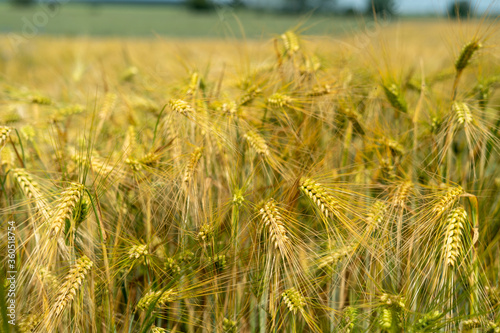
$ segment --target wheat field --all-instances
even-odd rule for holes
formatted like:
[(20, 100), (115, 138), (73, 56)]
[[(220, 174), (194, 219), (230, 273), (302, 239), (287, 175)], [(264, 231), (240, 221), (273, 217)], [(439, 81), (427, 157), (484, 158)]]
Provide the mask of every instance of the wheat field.
[[(7, 36), (0, 37), (0, 65), (1, 257), (7, 259), (8, 227), (15, 224), (17, 332), (500, 332), (500, 154), (500, 38), (498, 21), (484, 20), (381, 24), (341, 38), (305, 35), (301, 26), (263, 40), (204, 40), (38, 37), (13, 49)], [(8, 331), (6, 305), (1, 305), (3, 331)], [(8, 284), (2, 282), (1, 293), (7, 292)]]

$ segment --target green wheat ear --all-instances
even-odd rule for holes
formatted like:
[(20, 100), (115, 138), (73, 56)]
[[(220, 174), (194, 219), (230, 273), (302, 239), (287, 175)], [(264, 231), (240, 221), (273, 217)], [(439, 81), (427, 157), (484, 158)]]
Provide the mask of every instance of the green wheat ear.
[(40, 315), (34, 314), (27, 314), (29, 315), (25, 315), (21, 316), (19, 323), (19, 332), (22, 333), (30, 333), (35, 331), (36, 327), (40, 324), (41, 320), (41, 319)]
[(466, 68), (475, 52), (480, 49), (482, 45), (479, 41), (475, 40), (473, 40), (463, 46), (461, 52), (455, 62), (455, 68), (457, 72), (461, 72), (462, 70)]
[(388, 84), (383, 84), (383, 88), (388, 101), (395, 109), (405, 113), (407, 112), (407, 103), (401, 90), (399, 86), (394, 83), (386, 83)]
[(155, 326), (151, 327), (151, 333), (162, 333), (171, 332), (166, 329)]
[(229, 318), (224, 318), (223, 321), (223, 332), (226, 333), (236, 333), (237, 331), (237, 322), (233, 320), (227, 319)]
[(281, 36), (285, 49), (286, 53), (290, 55), (292, 55), (296, 53), (300, 50), (300, 47), (299, 38), (295, 32), (291, 30), (289, 30), (282, 34)]
[(298, 311), (302, 311), (306, 303), (305, 304), (305, 299), (299, 291), (297, 291), (293, 286), (292, 288), (285, 290), (282, 294), (283, 301), (291, 313), (296, 314), (297, 312)]
[(390, 309), (386, 308), (383, 308), (379, 318), (379, 324), (381, 328), (389, 330), (392, 326), (393, 325), (392, 320), (392, 313)]
[(0, 146), (3, 146), (6, 141), (8, 138), (12, 130), (12, 128), (4, 126), (1, 126), (0, 129)]

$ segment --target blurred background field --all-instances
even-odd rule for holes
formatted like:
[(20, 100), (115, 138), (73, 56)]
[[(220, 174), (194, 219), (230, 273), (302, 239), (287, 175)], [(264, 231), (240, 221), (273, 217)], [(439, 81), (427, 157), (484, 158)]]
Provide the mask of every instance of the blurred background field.
[[(333, 35), (338, 36), (358, 31), (364, 27), (366, 21), (372, 21), (372, 10), (378, 12), (380, 20), (384, 16), (390, 17), (390, 22), (411, 21), (421, 24), (442, 20), (454, 15), (453, 10), (455, 1), (421, 1), (417, 4), (413, 1), (376, 0), (377, 5), (370, 8), (368, 0), (347, 1), (343, 0), (282, 0), (262, 1), (252, 0), (227, 2), (200, 0), (178, 0), (122, 1), (108, 0), (69, 2), (67, 0), (31, 2), (31, 0), (0, 1), (0, 34), (14, 33), (24, 35), (52, 34), (70, 36), (92, 35), (99, 36), (129, 36), (152, 37), (156, 35), (185, 38), (190, 37), (197, 38), (201, 37), (220, 38), (234, 37), (243, 38), (268, 38), (294, 27), (300, 27), (297, 31), (307, 35)], [(464, 2), (468, 9), (459, 14), (466, 16), (472, 14), (480, 17), (486, 12), (494, 19), (500, 11), (500, 2), (495, 1)]]
[[(231, 8), (222, 8), (206, 13), (193, 11), (183, 6), (150, 5), (142, 6), (122, 4), (104, 5), (74, 4), (63, 6), (58, 14), (49, 20), (47, 25), (40, 29), (40, 33), (51, 34), (76, 35), (88, 34), (93, 35), (113, 35), (152, 36), (158, 34), (174, 37), (205, 37), (224, 38), (230, 36), (243, 37), (242, 28), (245, 35), (250, 38), (269, 37), (270, 33), (279, 33), (304, 21), (302, 16), (253, 11), (249, 10), (235, 10)], [(356, 19), (345, 17), (327, 17), (323, 15), (317, 15), (307, 20), (307, 34), (339, 34), (356, 28), (359, 24)], [(0, 32), (21, 31), (25, 24), (23, 17), (31, 18), (41, 7), (16, 8), (4, 3), (0, 5)]]

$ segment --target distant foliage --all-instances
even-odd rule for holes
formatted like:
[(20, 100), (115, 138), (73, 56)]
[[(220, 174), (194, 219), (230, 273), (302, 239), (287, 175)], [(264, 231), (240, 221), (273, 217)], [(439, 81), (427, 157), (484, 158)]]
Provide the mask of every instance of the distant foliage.
[(32, 5), (36, 2), (33, 0), (10, 0), (11, 3), (17, 6), (27, 6)]
[(213, 4), (212, 3), (210, 0), (189, 0), (187, 3), (189, 8), (195, 10), (200, 11), (204, 11), (209, 10), (213, 8)]
[(396, 12), (395, 0), (369, 0), (368, 3), (368, 9), (367, 7), (368, 14), (373, 14), (371, 13), (380, 14), (389, 14), (394, 15)]
[(471, 13), (471, 5), (469, 1), (455, 1), (450, 5), (449, 9), (449, 13), (450, 17), (456, 18), (460, 17), (461, 18), (467, 17), (472, 14)]

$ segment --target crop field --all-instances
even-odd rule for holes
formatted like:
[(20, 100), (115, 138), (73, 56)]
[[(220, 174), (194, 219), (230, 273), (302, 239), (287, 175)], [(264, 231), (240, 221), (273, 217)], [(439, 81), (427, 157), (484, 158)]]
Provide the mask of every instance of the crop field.
[[(243, 9), (220, 7), (208, 12), (196, 12), (183, 6), (149, 5), (144, 6), (119, 4), (111, 5), (98, 5), (68, 4), (52, 9), (40, 6), (25, 7), (14, 7), (0, 1), (0, 32), (23, 31), (30, 35), (34, 29), (38, 33), (77, 36), (85, 35), (104, 36), (138, 36), (147, 38), (157, 34), (177, 38), (207, 37), (216, 38), (236, 37), (266, 38), (275, 33), (281, 33), (307, 19), (301, 16)], [(307, 28), (305, 32), (309, 35), (341, 34), (357, 30), (363, 21), (350, 17), (319, 15), (308, 15), (307, 20)]]
[(467, 21), (391, 22), (373, 21), (355, 32), (338, 37), (305, 35), (300, 25), (262, 39), (202, 39), (82, 37), (38, 36), (16, 44), (9, 35), (0, 36), (0, 257), (2, 261), (0, 291), (0, 312), (2, 332), (184, 332), (188, 333), (233, 332), (500, 332), (500, 27), (496, 19)]

